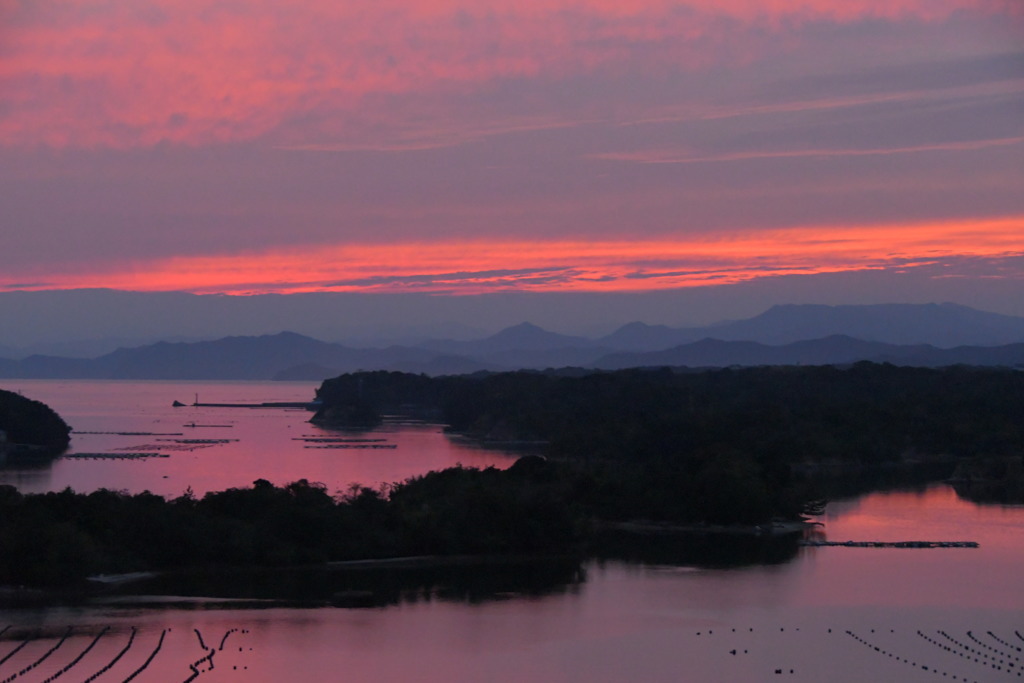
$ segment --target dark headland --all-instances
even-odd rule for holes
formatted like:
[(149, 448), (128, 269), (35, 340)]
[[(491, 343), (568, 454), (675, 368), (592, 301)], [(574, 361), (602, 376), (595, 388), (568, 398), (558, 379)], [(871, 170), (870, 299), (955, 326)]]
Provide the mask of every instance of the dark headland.
[(25, 397), (17, 393), (0, 389), (0, 460), (7, 458), (45, 458), (60, 454), (69, 446), (71, 429), (58, 414), (45, 404)]

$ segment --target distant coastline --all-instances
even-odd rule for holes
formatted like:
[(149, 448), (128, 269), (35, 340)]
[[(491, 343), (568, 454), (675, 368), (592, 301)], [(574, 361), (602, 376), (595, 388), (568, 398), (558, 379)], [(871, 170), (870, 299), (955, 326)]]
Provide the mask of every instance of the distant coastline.
[(34, 354), (4, 358), (0, 351), (0, 378), (130, 379), (193, 379), (315, 381), (359, 370), (403, 371), (434, 376), (571, 367), (589, 371), (662, 366), (700, 368), (773, 365), (847, 365), (861, 361), (886, 362), (902, 366), (939, 367), (958, 365), (1024, 367), (1024, 318), (1000, 315), (947, 304), (892, 304), (869, 306), (776, 306), (753, 318), (702, 328), (674, 328), (637, 322), (626, 324), (608, 335), (592, 338), (554, 333), (528, 323), (514, 325), (489, 336), (473, 340), (425, 339), (373, 344), (330, 343), (292, 332), (254, 336), (234, 336), (199, 342), (162, 342), (121, 348), (95, 357), (68, 357)]

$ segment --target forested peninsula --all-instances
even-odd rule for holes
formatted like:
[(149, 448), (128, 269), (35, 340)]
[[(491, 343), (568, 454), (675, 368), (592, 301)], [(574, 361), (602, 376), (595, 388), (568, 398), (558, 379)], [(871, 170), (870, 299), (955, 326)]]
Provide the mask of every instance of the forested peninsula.
[(824, 497), (860, 493), (890, 483), (956, 477), (962, 482), (987, 480), (990, 490), (1015, 490), (1024, 453), (1024, 371), (958, 366), (934, 370), (864, 362), (843, 368), (831, 366), (778, 366), (698, 371), (664, 368), (598, 372), (567, 370), (440, 377), (381, 372), (347, 374), (324, 382), (317, 394), (324, 406), (313, 420), (328, 422), (338, 415), (425, 414), (445, 422), (451, 431), (496, 444), (540, 443), (544, 455), (595, 478), (597, 514), (602, 517), (661, 519), (692, 522), (754, 523), (775, 517), (793, 518)]
[(43, 403), (25, 397), (17, 393), (0, 389), (0, 458), (19, 457), (49, 457), (61, 453), (69, 446), (71, 429), (57, 413)]
[(795, 521), (820, 510), (826, 498), (911, 482), (956, 478), (958, 490), (979, 500), (1011, 500), (1020, 495), (1024, 444), (1024, 372), (958, 367), (934, 370), (861, 363), (850, 367), (773, 367), (703, 371), (663, 369), (593, 372), (573, 370), (440, 377), (384, 372), (346, 374), (324, 382), (317, 392), (323, 406), (312, 421), (357, 430), (388, 415), (421, 415), (445, 422), (451, 431), (506, 447), (523, 444), (533, 451), (506, 470), (455, 468), (431, 473), (377, 490), (357, 485), (342, 493), (304, 480), (279, 487), (260, 479), (251, 487), (173, 499), (108, 491), (27, 495), (0, 485), (0, 584), (68, 585), (90, 574), (204, 567), (282, 567), (376, 558), (510, 554), (567, 554), (579, 557), (610, 552), (607, 537), (623, 529), (708, 531), (740, 530), (769, 537), (775, 521)]

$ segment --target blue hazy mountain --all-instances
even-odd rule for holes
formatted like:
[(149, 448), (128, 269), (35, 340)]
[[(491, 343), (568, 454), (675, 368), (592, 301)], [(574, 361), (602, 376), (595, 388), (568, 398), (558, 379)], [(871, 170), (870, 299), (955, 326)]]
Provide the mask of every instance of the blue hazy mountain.
[(840, 334), (866, 340), (905, 345), (925, 343), (940, 347), (971, 345), (991, 346), (1024, 342), (1024, 318), (986, 312), (960, 305), (946, 303), (942, 304), (890, 304), (863, 306), (787, 305), (776, 306), (756, 317), (724, 325), (714, 331), (722, 339), (746, 339), (779, 344)]
[(613, 368), (660, 365), (697, 367), (778, 364), (842, 364), (863, 360), (930, 366), (961, 364), (1020, 366), (1024, 337), (1024, 318), (994, 314), (952, 304), (893, 304), (870, 306), (779, 305), (754, 318), (703, 328), (680, 328), (632, 323), (599, 340), (551, 332), (526, 322), (474, 341), (431, 340), (418, 345), (363, 348), (326, 342), (291, 332), (257, 336), (234, 336), (202, 342), (163, 342), (121, 349), (90, 359), (37, 354), (18, 360), (0, 358), (0, 377), (17, 378), (145, 379), (288, 379), (318, 381), (344, 372), (385, 369), (436, 375), (531, 368), (572, 367)]
[(965, 345), (992, 346), (1024, 342), (1024, 318), (987, 312), (955, 304), (935, 304), (825, 305), (778, 305), (753, 318), (700, 328), (673, 328), (632, 323), (599, 340), (600, 345), (623, 350), (648, 351), (668, 348), (706, 338), (728, 341), (753, 341), (769, 344), (782, 344), (837, 335), (844, 335), (864, 340), (903, 345), (926, 344), (946, 348)]
[(474, 341), (433, 340), (422, 343), (418, 347), (456, 356), (470, 358), (491, 369), (547, 368), (589, 364), (615, 349), (583, 337), (567, 335), (550, 332), (530, 323), (525, 322), (504, 329), (490, 336)]
[[(283, 373), (289, 373), (297, 379), (322, 379), (332, 375), (364, 369), (413, 369), (439, 362), (441, 354), (411, 347), (392, 347), (381, 349), (357, 349), (321, 341), (290, 332), (272, 335), (228, 337), (214, 341), (169, 343), (164, 342), (138, 347), (121, 349), (94, 359), (75, 359), (41, 356), (34, 356), (18, 361), (0, 361), (0, 376), (30, 378), (143, 379), (274, 379)], [(482, 365), (466, 363), (467, 371), (483, 369)], [(315, 377), (317, 368), (327, 373)]]
[(843, 335), (834, 335), (823, 339), (801, 341), (782, 345), (770, 345), (748, 341), (729, 341), (709, 338), (659, 351), (647, 352), (618, 352), (600, 358), (592, 366), (598, 369), (620, 369), (634, 367), (713, 367), (779, 365), (842, 365), (864, 361), (923, 367), (938, 367), (962, 364), (967, 365), (1024, 367), (1024, 343), (995, 346), (964, 346), (947, 349), (925, 344), (919, 345), (898, 345), (860, 340)]
[(477, 356), (512, 351), (523, 351), (550, 350), (560, 348), (583, 348), (595, 346), (595, 341), (583, 337), (564, 335), (548, 331), (528, 322), (523, 322), (478, 340), (468, 341), (444, 340), (429, 340), (417, 345), (422, 348), (456, 354)]
[(639, 351), (663, 349), (700, 338), (699, 328), (674, 328), (663, 325), (650, 325), (639, 321), (627, 324), (619, 328), (614, 332), (604, 337), (599, 341), (605, 346), (617, 349), (624, 349)]

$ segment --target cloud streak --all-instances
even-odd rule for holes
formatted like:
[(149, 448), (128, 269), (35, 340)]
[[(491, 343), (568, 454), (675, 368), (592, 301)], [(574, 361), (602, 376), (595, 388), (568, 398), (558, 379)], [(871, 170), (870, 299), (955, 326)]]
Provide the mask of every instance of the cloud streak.
[[(693, 287), (749, 281), (766, 277), (932, 266), (970, 259), (1003, 259), (1024, 254), (1024, 215), (982, 221), (837, 227), (818, 226), (661, 240), (549, 241), (517, 242), (506, 240), (351, 245), (270, 251), (229, 256), (179, 257), (136, 264), (132, 270), (68, 275), (55, 288), (107, 288), (153, 291), (185, 290), (197, 293), (249, 294), (324, 291), (365, 292), (432, 292), (450, 294), (476, 294), (499, 291), (614, 292)], [(998, 277), (1024, 278), (1019, 270), (999, 271)], [(20, 276), (12, 273), (0, 287), (12, 286)]]
[(866, 149), (809, 149), (737, 152), (714, 155), (690, 155), (673, 150), (654, 150), (620, 153), (602, 153), (590, 155), (594, 159), (650, 164), (716, 163), (765, 159), (810, 158), (883, 156), (890, 155), (922, 153), (926, 152), (971, 151), (1024, 144), (1024, 137), (1014, 137), (985, 140), (973, 140), (930, 144), (907, 147), (893, 147)]
[(0, 62), (0, 81), (6, 105), (0, 114), (0, 144), (130, 148), (168, 142), (194, 144), (248, 140), (271, 135), (282, 145), (306, 145), (309, 135), (345, 137), (345, 146), (381, 123), (397, 134), (409, 121), (373, 104), (375, 98), (431, 91), (450, 94), (475, 89), (500, 79), (555, 79), (607, 70), (642, 53), (648, 69), (694, 69), (717, 63), (736, 63), (756, 59), (757, 48), (746, 48), (746, 33), (779, 32), (815, 22), (902, 21), (940, 21), (960, 11), (1018, 14), (1007, 4), (974, 0), (796, 0), (784, 3), (737, 0), (638, 1), (625, 4), (601, 0), (552, 0), (526, 4), (504, 0), (379, 0), (373, 3), (261, 0), (240, 3), (223, 0), (159, 0), (101, 3), (91, 0), (0, 3), (4, 57)]
[(693, 288), (810, 274), (905, 270), (1008, 279), (1019, 273), (1000, 255), (1021, 253), (1024, 209), (1024, 51), (1024, 4), (999, 0), (539, 0), (379, 0), (359, 3), (330, 0), (0, 0), (0, 186), (4, 187), (0, 287), (28, 289), (87, 287), (227, 293), (333, 291), (462, 294), (493, 292), (622, 292)]

